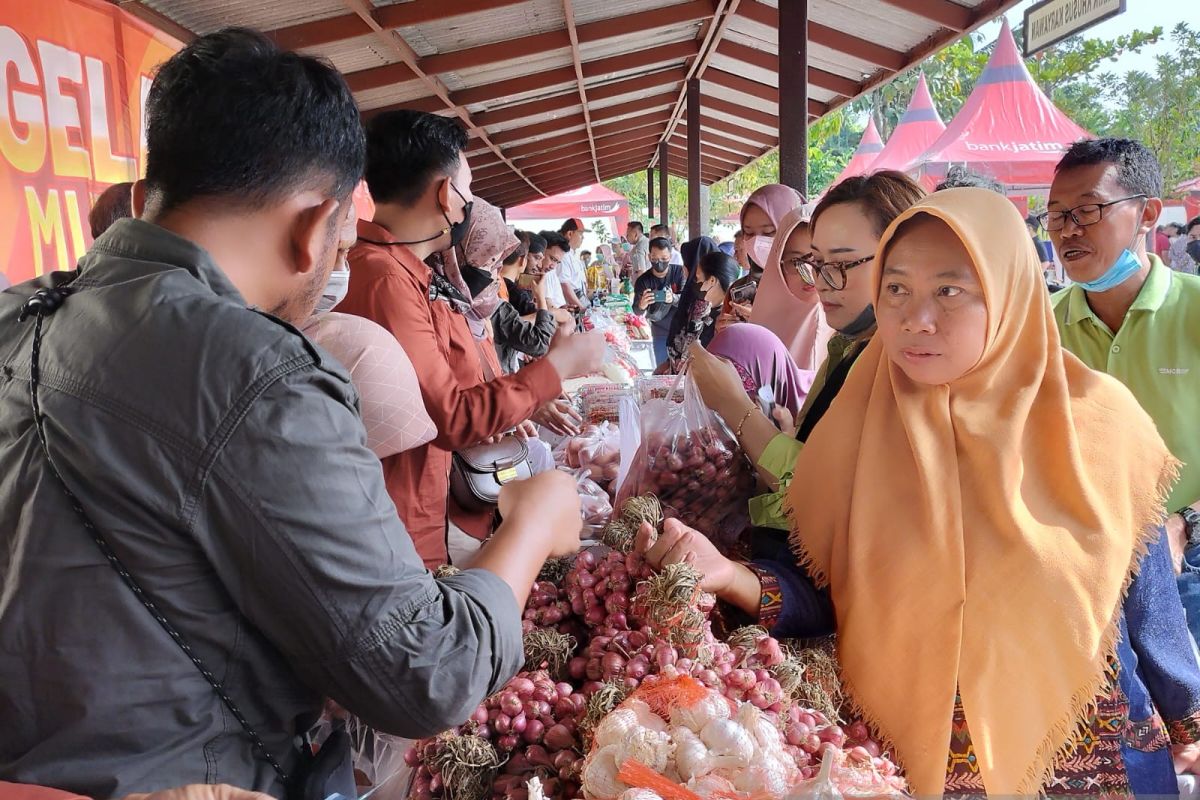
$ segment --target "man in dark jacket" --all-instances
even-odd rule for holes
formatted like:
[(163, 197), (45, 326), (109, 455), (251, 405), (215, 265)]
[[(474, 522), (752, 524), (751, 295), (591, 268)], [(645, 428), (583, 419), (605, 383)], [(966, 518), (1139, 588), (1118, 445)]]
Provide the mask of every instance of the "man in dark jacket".
[[(355, 237), (344, 230), (365, 155), (357, 107), (342, 77), (323, 61), (282, 51), (259, 33), (231, 30), (199, 37), (161, 67), (148, 94), (146, 179), (133, 187), (134, 219), (120, 220), (100, 237), (75, 272), (53, 274), (0, 292), (0, 780), (48, 785), (100, 799), (188, 784), (223, 782), (280, 796), (297, 763), (297, 721), (313, 716), (329, 697), (374, 727), (407, 737), (426, 736), (460, 722), (523, 665), (520, 610), (544, 557), (578, 547), (579, 507), (572, 479), (547, 475), (519, 485), (499, 502), (506, 522), (469, 571), (438, 581), (426, 572), (386, 490), (378, 458), (368, 449), (347, 371), (297, 332)], [(194, 655), (245, 720), (245, 727), (187, 654)], [(115, 558), (156, 608), (154, 615), (115, 568)], [(30, 390), (41, 407), (36, 425)], [(189, 653), (164, 630), (173, 628)]]
[(671, 264), (671, 246), (669, 240), (661, 237), (650, 240), (649, 245), (650, 268), (635, 281), (633, 309), (647, 318), (651, 325), (656, 363), (661, 365), (667, 361), (669, 336), (673, 320), (677, 311), (679, 298), (685, 287), (686, 277), (682, 266)]

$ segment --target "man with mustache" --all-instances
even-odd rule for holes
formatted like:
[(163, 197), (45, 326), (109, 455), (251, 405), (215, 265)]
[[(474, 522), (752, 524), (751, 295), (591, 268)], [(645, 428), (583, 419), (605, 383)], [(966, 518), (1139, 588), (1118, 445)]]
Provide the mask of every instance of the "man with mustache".
[[(1166, 525), (1177, 570), (1194, 571), (1192, 560), (1200, 567), (1200, 417), (1195, 413), (1200, 392), (1200, 338), (1195, 329), (1200, 315), (1200, 278), (1171, 271), (1147, 246), (1147, 233), (1152, 232), (1162, 210), (1162, 175), (1156, 158), (1142, 143), (1133, 140), (1108, 138), (1076, 142), (1059, 163), (1049, 196), (1048, 211), (1040, 216), (1074, 286), (1054, 296), (1055, 315), (1064, 346), (1092, 368), (1107, 373), (1125, 383), (1153, 418), (1172, 452), (1184, 465), (1168, 501)], [(1180, 582), (1193, 634), (1200, 630), (1200, 581), (1189, 594), (1190, 580), (1186, 575)]]

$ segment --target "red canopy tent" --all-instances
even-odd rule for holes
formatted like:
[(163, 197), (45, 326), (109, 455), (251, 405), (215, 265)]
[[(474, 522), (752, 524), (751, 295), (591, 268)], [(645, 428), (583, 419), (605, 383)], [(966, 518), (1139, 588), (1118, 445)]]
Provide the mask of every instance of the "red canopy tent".
[(1009, 25), (1005, 19), (993, 53), (966, 103), (938, 140), (921, 156), (915, 169), (920, 177), (935, 180), (944, 176), (950, 165), (961, 164), (974, 171), (994, 177), (1011, 189), (1048, 187), (1052, 181), (1054, 168), (1070, 144), (1092, 136), (1061, 112), (1034, 82), (1019, 54)]
[(618, 236), (624, 233), (629, 220), (628, 201), (624, 196), (599, 184), (591, 184), (578, 189), (547, 197), (508, 209), (506, 215), (507, 220), (553, 220), (564, 221), (571, 218), (587, 219), (592, 218), (615, 219), (615, 232)]
[(875, 161), (884, 149), (884, 145), (874, 121), (874, 117), (871, 117), (853, 156), (841, 173), (829, 186), (834, 186), (847, 178), (865, 174), (873, 170)]
[(924, 73), (922, 73), (905, 112), (883, 149), (870, 167), (872, 171), (887, 169), (907, 172), (941, 135), (946, 128), (932, 100)]

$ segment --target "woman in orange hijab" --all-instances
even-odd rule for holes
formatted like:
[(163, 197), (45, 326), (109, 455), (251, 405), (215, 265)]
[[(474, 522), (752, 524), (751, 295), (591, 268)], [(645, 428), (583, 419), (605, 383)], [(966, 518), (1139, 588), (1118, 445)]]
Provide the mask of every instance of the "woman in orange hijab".
[[(773, 626), (776, 636), (798, 636), (834, 622), (843, 679), (851, 704), (891, 747), (916, 795), (1176, 794), (1169, 745), (1194, 744), (1200, 731), (1200, 677), (1161, 530), (1164, 499), (1178, 468), (1150, 419), (1122, 384), (1087, 368), (1061, 347), (1035, 253), (1013, 204), (987, 189), (957, 189), (933, 194), (896, 219), (883, 236), (873, 266), (878, 332), (798, 458), (789, 494), (796, 562), (740, 565), (719, 557), (700, 535), (671, 522), (656, 543), (644, 529), (641, 543), (652, 563), (690, 560), (705, 576), (705, 588)], [(828, 594), (814, 598), (797, 575), (807, 575)]]

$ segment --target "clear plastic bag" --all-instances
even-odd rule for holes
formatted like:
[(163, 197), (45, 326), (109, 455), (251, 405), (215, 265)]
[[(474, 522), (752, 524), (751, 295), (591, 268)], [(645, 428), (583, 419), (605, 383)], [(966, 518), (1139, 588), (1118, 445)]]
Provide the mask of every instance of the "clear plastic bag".
[(586, 469), (591, 471), (591, 478), (606, 489), (610, 489), (617, 478), (620, 464), (620, 432), (616, 424), (607, 420), (597, 424), (586, 424), (580, 434), (561, 442), (555, 453), (555, 460), (559, 465), (573, 470)]
[(582, 469), (574, 472), (581, 504), (581, 512), (584, 522), (581, 537), (585, 539), (598, 539), (603, 529), (612, 517), (613, 507), (608, 492), (590, 478), (590, 470)]
[(690, 373), (679, 376), (682, 403), (667, 399), (650, 400), (641, 407), (641, 442), (627, 476), (618, 493), (618, 505), (630, 497), (649, 493), (658, 497), (667, 516), (673, 516), (709, 537), (724, 551), (731, 551), (748, 524), (747, 502), (754, 490), (754, 477), (734, 437), (719, 417), (705, 406)]

